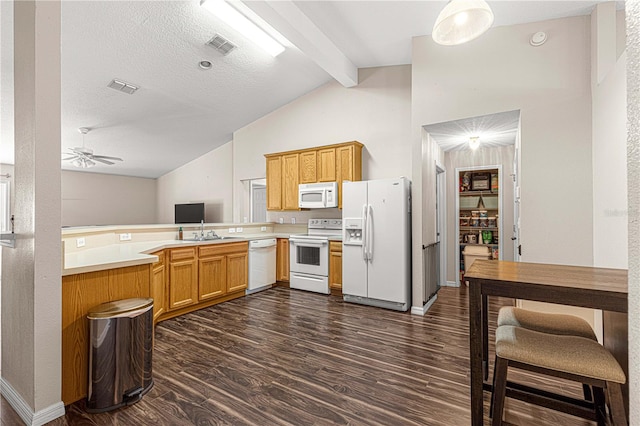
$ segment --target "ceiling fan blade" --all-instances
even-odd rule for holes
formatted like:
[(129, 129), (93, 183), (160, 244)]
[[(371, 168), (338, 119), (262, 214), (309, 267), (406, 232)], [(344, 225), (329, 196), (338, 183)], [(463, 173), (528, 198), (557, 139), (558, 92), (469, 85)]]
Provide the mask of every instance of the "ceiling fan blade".
[(96, 158), (95, 156), (91, 158), (93, 159), (92, 160), (105, 164), (112, 165), (116, 163), (114, 163), (101, 158)]
[(66, 161), (73, 160), (79, 158), (79, 156), (75, 155), (73, 155), (73, 156), (61, 159), (64, 161)]
[(105, 156), (101, 155), (94, 155), (90, 158), (97, 159), (104, 159), (118, 161), (124, 161), (120, 158), (116, 157)]

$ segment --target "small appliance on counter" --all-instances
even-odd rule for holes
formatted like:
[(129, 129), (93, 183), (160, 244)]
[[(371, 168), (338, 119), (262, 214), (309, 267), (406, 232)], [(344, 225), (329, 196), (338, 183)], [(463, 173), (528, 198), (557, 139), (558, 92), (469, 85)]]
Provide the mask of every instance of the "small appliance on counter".
[(290, 288), (311, 291), (330, 295), (329, 282), (329, 239), (333, 237), (339, 237), (342, 229), (342, 219), (308, 219), (308, 233), (292, 235), (289, 239), (290, 251)]

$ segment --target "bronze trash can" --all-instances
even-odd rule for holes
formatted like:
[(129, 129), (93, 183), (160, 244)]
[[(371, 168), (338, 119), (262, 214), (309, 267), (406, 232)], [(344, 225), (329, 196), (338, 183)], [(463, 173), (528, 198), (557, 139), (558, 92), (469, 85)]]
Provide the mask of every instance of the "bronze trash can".
[(90, 334), (89, 373), (87, 403), (87, 412), (94, 413), (108, 411), (137, 402), (153, 387), (152, 368), (153, 334), (153, 298), (135, 298), (115, 301), (102, 304), (90, 310), (88, 315)]

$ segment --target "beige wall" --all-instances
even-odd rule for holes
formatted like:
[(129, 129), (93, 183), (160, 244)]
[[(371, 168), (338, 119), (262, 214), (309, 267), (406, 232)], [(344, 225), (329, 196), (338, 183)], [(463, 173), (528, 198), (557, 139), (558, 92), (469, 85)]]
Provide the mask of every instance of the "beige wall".
[[(589, 17), (574, 18), (545, 21), (545, 31), (553, 35), (543, 47), (535, 48), (528, 44), (530, 35), (541, 29), (539, 23), (494, 28), (473, 42), (453, 48), (436, 45), (429, 37), (418, 37), (413, 39), (413, 130), (424, 125), (511, 110), (521, 110), (522, 182), (522, 198), (521, 231), (524, 261), (530, 261), (587, 265), (592, 264), (591, 118), (589, 44)], [(421, 216), (428, 217), (433, 211), (424, 211)], [(414, 137), (413, 144), (420, 144), (420, 138)]]
[[(359, 70), (359, 85), (348, 89), (335, 82), (331, 82), (302, 97), (235, 132), (233, 141), (234, 175), (233, 179), (234, 193), (241, 194), (240, 180), (266, 177), (264, 154), (351, 141), (356, 140), (364, 144), (363, 157), (363, 179), (367, 180), (403, 176), (411, 178), (410, 118), (411, 110), (411, 67), (407, 65)], [(340, 217), (341, 213), (337, 208), (322, 212), (268, 212), (267, 220), (276, 221), (282, 216), (287, 223), (293, 217), (300, 223), (311, 217)], [(240, 221), (241, 215), (238, 204), (234, 202), (234, 221)]]
[(157, 179), (157, 223), (174, 223), (174, 203), (204, 202), (206, 222), (213, 223), (232, 222), (232, 176), (233, 166), (232, 143), (228, 143), (192, 161), (183, 166), (168, 173)]
[(458, 179), (455, 172), (456, 168), (496, 165), (502, 165), (502, 185), (500, 189), (502, 200), (502, 232), (500, 236), (502, 243), (502, 260), (514, 260), (514, 254), (513, 245), (510, 239), (512, 235), (514, 210), (513, 197), (513, 181), (510, 175), (513, 173), (514, 145), (503, 147), (479, 148), (475, 151), (468, 150), (445, 152), (445, 165), (447, 172), (447, 211), (449, 212), (447, 220), (447, 258), (450, 260), (447, 265), (447, 281), (456, 283), (455, 261), (459, 246), (458, 241), (458, 236), (455, 232), (456, 228), (456, 214), (455, 205), (457, 194)]
[(156, 222), (156, 180), (152, 179), (70, 171), (62, 171), (62, 226), (71, 226), (103, 225), (122, 224), (143, 224)]

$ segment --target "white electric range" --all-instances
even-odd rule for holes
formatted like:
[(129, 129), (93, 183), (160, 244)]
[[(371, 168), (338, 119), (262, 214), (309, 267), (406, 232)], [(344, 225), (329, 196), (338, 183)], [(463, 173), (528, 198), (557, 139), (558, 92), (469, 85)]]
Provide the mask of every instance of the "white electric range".
[(330, 294), (328, 274), (329, 274), (329, 239), (342, 236), (342, 219), (309, 219), (308, 226), (308, 233), (292, 235), (289, 239), (290, 251), (290, 288), (311, 291), (326, 294)]

